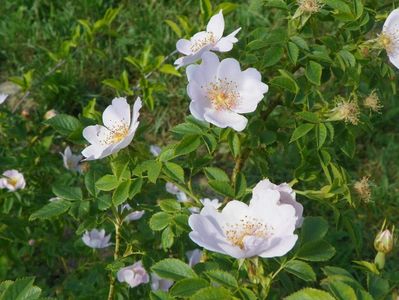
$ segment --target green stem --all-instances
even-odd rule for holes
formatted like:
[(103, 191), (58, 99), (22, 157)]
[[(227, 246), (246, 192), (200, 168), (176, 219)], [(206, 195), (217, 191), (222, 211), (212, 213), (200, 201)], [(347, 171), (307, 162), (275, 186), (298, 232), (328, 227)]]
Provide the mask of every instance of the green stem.
[[(120, 242), (120, 228), (121, 224), (119, 216), (117, 211), (118, 210), (113, 207), (114, 214), (116, 214), (116, 219), (114, 223), (115, 227), (115, 242), (114, 257), (114, 261), (115, 261), (119, 258)], [(109, 289), (108, 300), (112, 300), (114, 298), (115, 282), (115, 277), (111, 273), (110, 285)]]

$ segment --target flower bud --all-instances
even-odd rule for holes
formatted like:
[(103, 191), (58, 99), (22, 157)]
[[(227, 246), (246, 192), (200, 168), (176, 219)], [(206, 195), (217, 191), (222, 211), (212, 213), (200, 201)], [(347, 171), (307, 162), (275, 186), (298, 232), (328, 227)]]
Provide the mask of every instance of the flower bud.
[(393, 236), (390, 230), (386, 229), (378, 233), (375, 239), (374, 244), (375, 249), (379, 252), (385, 253), (386, 254), (392, 251), (393, 245)]
[(53, 109), (49, 110), (44, 114), (44, 119), (47, 120), (51, 119), (52, 118), (57, 115), (57, 112)]

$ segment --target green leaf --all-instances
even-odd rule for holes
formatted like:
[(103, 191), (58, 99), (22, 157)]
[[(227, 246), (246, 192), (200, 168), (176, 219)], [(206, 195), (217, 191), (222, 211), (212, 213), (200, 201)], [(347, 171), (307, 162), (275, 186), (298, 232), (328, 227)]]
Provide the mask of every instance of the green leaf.
[(109, 191), (113, 190), (117, 188), (119, 184), (119, 182), (116, 176), (108, 174), (102, 177), (98, 180), (96, 181), (95, 185), (98, 190), (105, 191)]
[(77, 187), (70, 187), (63, 185), (64, 186), (57, 185), (55, 186), (53, 186), (52, 190), (55, 195), (61, 198), (66, 200), (70, 200), (74, 201), (77, 200), (81, 200), (83, 197), (81, 189)]
[(306, 68), (305, 74), (308, 80), (312, 83), (319, 86), (321, 84), (322, 66), (318, 63), (310, 60)]
[(202, 129), (198, 126), (192, 123), (188, 123), (186, 122), (173, 127), (171, 131), (179, 135), (202, 135), (203, 133)]
[(264, 7), (269, 7), (283, 9), (288, 9), (288, 7), (284, 0), (267, 0), (264, 5), (266, 6)]
[(321, 217), (306, 217), (304, 220), (301, 230), (301, 244), (321, 240), (326, 234), (328, 230), (328, 224), (326, 220)]
[(245, 196), (247, 187), (247, 182), (244, 174), (243, 173), (239, 173), (236, 178), (235, 187), (235, 198), (238, 199), (244, 196)]
[(189, 297), (193, 295), (196, 292), (201, 289), (209, 286), (209, 284), (206, 280), (199, 278), (186, 278), (179, 281), (174, 284), (170, 291), (170, 294), (176, 297)]
[(32, 300), (39, 299), (42, 290), (38, 287), (33, 285), (34, 279), (33, 277), (27, 277), (25, 278), (16, 279), (14, 282), (8, 282), (7, 286), (3, 293), (0, 296), (0, 300)]
[(324, 284), (322, 284), (323, 288), (327, 289), (337, 300), (357, 300), (357, 297), (353, 289), (348, 285), (342, 282), (336, 281), (331, 281), (333, 282), (328, 282)]
[(290, 142), (291, 143), (306, 135), (307, 133), (313, 129), (315, 125), (313, 124), (302, 124), (296, 128), (295, 129), (291, 137)]
[(32, 214), (29, 218), (30, 221), (37, 219), (46, 219), (60, 215), (64, 213), (70, 208), (71, 204), (71, 202), (64, 200), (60, 199), (62, 200), (56, 200), (52, 202), (51, 202)]
[(319, 123), (316, 127), (316, 134), (317, 148), (320, 149), (324, 144), (326, 140), (327, 136), (327, 130), (326, 126), (322, 123)]
[(121, 183), (120, 184), (115, 190), (113, 193), (112, 197), (112, 201), (115, 206), (117, 206), (121, 204), (127, 200), (129, 196), (131, 181), (129, 180)]
[(225, 181), (211, 180), (209, 182), (209, 186), (215, 191), (220, 194), (233, 198), (235, 193), (234, 194), (234, 190), (229, 183)]
[(206, 167), (204, 168), (205, 174), (209, 180), (213, 180), (224, 181), (229, 182), (230, 181), (229, 177), (226, 173), (226, 172), (219, 168), (215, 167)]
[(210, 300), (233, 299), (233, 297), (231, 293), (227, 289), (218, 287), (208, 287), (200, 290), (191, 297), (190, 300)]
[(175, 299), (175, 298), (171, 296), (166, 292), (161, 290), (156, 290), (158, 291), (152, 291), (150, 294), (150, 300), (171, 300)]
[(308, 122), (312, 123), (316, 123), (316, 124), (320, 122), (320, 120), (319, 116), (315, 113), (307, 111), (303, 111), (301, 112), (297, 112), (296, 115), (297, 115), (302, 119)]
[(85, 186), (86, 188), (90, 194), (91, 195), (95, 197), (98, 195), (98, 190), (95, 185), (96, 174), (92, 169), (84, 176)]
[(326, 261), (333, 257), (335, 254), (335, 249), (328, 243), (324, 241), (321, 240), (307, 243), (300, 247), (296, 256), (301, 259), (308, 261)]
[(239, 155), (240, 155), (241, 149), (241, 145), (239, 137), (237, 133), (233, 132), (228, 136), (228, 141), (231, 152), (235, 158), (236, 157)]
[(275, 46), (265, 50), (263, 56), (264, 54), (265, 60), (264, 67), (270, 67), (278, 63), (281, 59), (284, 53), (284, 51), (283, 47), (279, 46)]
[(100, 195), (96, 200), (97, 206), (99, 210), (103, 211), (111, 207), (112, 203), (112, 199), (110, 195)]
[(142, 188), (143, 180), (142, 178), (136, 178), (131, 180), (131, 185), (129, 193), (129, 197), (130, 199), (134, 197), (136, 194), (140, 193)]
[(151, 229), (155, 231), (159, 231), (163, 229), (169, 225), (172, 219), (172, 217), (170, 214), (163, 212), (159, 212), (151, 216), (149, 223), (149, 225)]
[(279, 88), (284, 89), (294, 94), (297, 94), (300, 90), (298, 85), (294, 79), (289, 73), (285, 72), (282, 71), (284, 70), (280, 70), (279, 69), (281, 76), (274, 77), (270, 82), (270, 84)]
[(156, 183), (157, 179), (158, 178), (161, 171), (162, 165), (162, 163), (158, 161), (154, 160), (149, 160), (151, 161), (147, 161), (147, 172), (149, 181), (153, 183)]
[(161, 209), (166, 212), (173, 213), (177, 212), (181, 210), (181, 206), (179, 202), (175, 199), (167, 199), (166, 200), (162, 200), (159, 204)]
[(380, 277), (373, 274), (370, 274), (369, 278), (368, 279), (368, 290), (370, 294), (375, 298), (373, 299), (387, 299), (387, 296), (390, 290), (390, 286), (389, 281), (385, 279)]
[(239, 291), (240, 297), (241, 295), (240, 299), (245, 300), (256, 300), (258, 299), (256, 295), (250, 289), (244, 288), (240, 288)]
[(173, 280), (180, 280), (186, 278), (196, 278), (197, 274), (188, 265), (181, 261), (177, 259), (172, 258), (168, 258), (158, 262), (150, 268), (162, 278), (165, 278)]
[(292, 42), (288, 42), (287, 47), (287, 49), (288, 55), (293, 64), (296, 65), (298, 58), (299, 54), (299, 50), (298, 46), (294, 43)]
[(163, 164), (159, 161), (155, 160), (147, 160), (137, 165), (133, 171), (133, 174), (137, 176), (142, 176), (143, 172), (147, 172), (149, 182), (156, 183), (157, 180), (161, 171), (162, 165)]
[(162, 246), (165, 251), (171, 247), (173, 245), (174, 241), (174, 235), (173, 231), (170, 226), (168, 226), (163, 230), (161, 238)]
[(222, 285), (229, 288), (236, 288), (238, 287), (238, 283), (236, 279), (229, 273), (225, 271), (217, 270), (210, 270), (212, 271), (208, 271), (205, 273), (211, 280), (211, 281), (219, 285)]
[(173, 76), (181, 77), (182, 75), (177, 71), (175, 67), (169, 64), (163, 64), (159, 69), (160, 72), (166, 74), (175, 75)]
[(184, 176), (184, 172), (183, 168), (179, 165), (175, 163), (171, 162), (165, 162), (164, 164), (163, 173), (170, 178), (171, 178), (180, 182), (183, 183), (185, 182)]
[(65, 136), (70, 136), (73, 134), (77, 134), (77, 132), (81, 132), (83, 128), (81, 122), (76, 118), (72, 116), (64, 114), (58, 114), (52, 118), (45, 121), (45, 123), (49, 125), (55, 129), (56, 131)]
[(315, 281), (316, 279), (316, 275), (311, 266), (308, 264), (304, 262), (296, 260), (291, 260), (286, 264), (285, 269), (288, 272), (292, 274), (305, 281)]
[(182, 32), (180, 28), (174, 21), (170, 20), (165, 20), (165, 24), (166, 22), (168, 26), (176, 33), (177, 37), (182, 37)]
[(324, 291), (315, 289), (313, 288), (305, 288), (292, 294), (285, 298), (283, 299), (286, 300), (336, 300), (330, 294)]
[(175, 149), (175, 155), (184, 155), (194, 151), (200, 146), (201, 142), (201, 140), (199, 136), (197, 135), (188, 135), (190, 136), (185, 136), (177, 146)]

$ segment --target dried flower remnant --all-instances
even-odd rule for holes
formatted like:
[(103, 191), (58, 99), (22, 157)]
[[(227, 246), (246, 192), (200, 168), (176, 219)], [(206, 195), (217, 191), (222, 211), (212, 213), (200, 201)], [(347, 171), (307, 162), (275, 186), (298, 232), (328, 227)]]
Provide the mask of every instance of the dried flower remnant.
[(383, 105), (381, 103), (377, 93), (375, 92), (377, 91), (372, 91), (369, 96), (366, 97), (363, 102), (363, 105), (371, 110), (375, 112), (380, 113), (380, 111), (383, 107)]
[(320, 11), (321, 5), (320, 1), (316, 0), (298, 0), (299, 8), (300, 11), (311, 14), (316, 13)]
[(364, 202), (369, 202), (371, 198), (371, 191), (369, 183), (369, 177), (365, 176), (359, 181), (355, 182), (354, 187), (355, 191)]
[(356, 101), (354, 100), (347, 100), (342, 97), (338, 97), (338, 103), (336, 107), (333, 111), (334, 112), (334, 116), (332, 120), (343, 120), (346, 122), (344, 123), (349, 123), (353, 125), (358, 125), (360, 112), (359, 107)]

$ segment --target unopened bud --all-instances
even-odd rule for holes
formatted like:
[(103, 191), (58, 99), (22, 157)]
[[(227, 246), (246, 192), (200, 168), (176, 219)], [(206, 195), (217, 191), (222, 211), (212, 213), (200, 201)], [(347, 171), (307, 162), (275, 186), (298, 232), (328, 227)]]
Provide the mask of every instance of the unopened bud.
[(34, 239), (30, 239), (28, 242), (28, 243), (30, 246), (34, 246), (36, 242)]
[(393, 245), (393, 236), (390, 230), (386, 229), (378, 233), (375, 239), (374, 244), (375, 249), (379, 252), (386, 254), (392, 251)]
[(29, 110), (25, 109), (24, 108), (21, 112), (21, 116), (25, 118), (29, 118), (30, 117), (30, 113)]
[(46, 120), (48, 120), (52, 118), (57, 115), (57, 113), (54, 109), (50, 109), (52, 110), (49, 110), (45, 113), (44, 118)]

